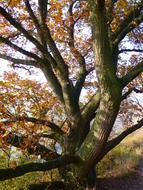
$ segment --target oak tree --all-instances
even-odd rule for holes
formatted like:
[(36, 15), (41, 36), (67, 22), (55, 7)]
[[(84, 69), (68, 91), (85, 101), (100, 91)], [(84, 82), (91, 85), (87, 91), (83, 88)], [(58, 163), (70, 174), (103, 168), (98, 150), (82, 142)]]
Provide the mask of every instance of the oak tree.
[[(90, 188), (94, 188), (94, 181), (90, 184), (95, 174), (94, 170), (97, 164), (102, 160), (105, 155), (115, 147), (127, 136), (143, 126), (142, 105), (135, 101), (136, 93), (142, 93), (143, 51), (143, 0), (134, 1), (126, 0), (40, 0), (36, 2), (31, 0), (1, 0), (0, 5), (0, 58), (9, 61), (13, 67), (24, 68), (30, 69), (32, 67), (40, 69), (47, 80), (47, 86), (30, 81), (27, 79), (21, 79), (15, 74), (6, 74), (1, 85), (0, 99), (1, 103), (0, 109), (1, 113), (1, 131), (2, 146), (14, 145), (24, 151), (27, 150), (28, 154), (40, 156), (46, 161), (42, 163), (33, 162), (23, 165), (13, 167), (15, 168), (0, 169), (0, 180), (4, 180), (20, 176), (33, 171), (47, 171), (58, 167), (66, 189), (79, 189), (82, 183), (84, 189), (84, 182), (88, 181)], [(115, 127), (115, 121), (120, 117), (124, 118), (124, 122), (120, 123), (127, 126), (119, 135), (112, 137), (111, 134)], [(135, 116), (141, 119), (135, 125), (133, 121)], [(55, 149), (57, 143), (59, 148)]]

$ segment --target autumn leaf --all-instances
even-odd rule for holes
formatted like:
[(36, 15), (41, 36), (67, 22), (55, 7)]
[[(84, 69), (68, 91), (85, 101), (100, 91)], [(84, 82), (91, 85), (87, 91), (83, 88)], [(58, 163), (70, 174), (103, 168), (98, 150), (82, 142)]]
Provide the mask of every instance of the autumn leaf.
[(16, 160), (12, 160), (10, 163), (10, 167), (14, 169), (16, 168), (17, 164)]
[(21, 0), (9, 0), (8, 3), (8, 4), (10, 7), (14, 7), (20, 4)]

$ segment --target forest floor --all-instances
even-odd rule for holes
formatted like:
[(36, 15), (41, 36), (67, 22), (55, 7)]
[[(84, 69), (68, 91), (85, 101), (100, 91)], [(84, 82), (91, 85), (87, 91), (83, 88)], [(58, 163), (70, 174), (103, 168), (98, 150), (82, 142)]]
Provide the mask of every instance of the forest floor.
[(132, 171), (131, 172), (129, 175), (122, 177), (114, 177), (98, 179), (97, 190), (143, 190), (143, 156), (142, 158), (139, 165)]

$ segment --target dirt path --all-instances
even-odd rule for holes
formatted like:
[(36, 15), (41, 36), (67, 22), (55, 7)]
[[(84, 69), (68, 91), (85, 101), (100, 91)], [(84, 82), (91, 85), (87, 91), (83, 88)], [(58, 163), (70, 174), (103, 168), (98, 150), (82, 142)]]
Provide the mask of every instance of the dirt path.
[(111, 178), (99, 180), (97, 188), (97, 190), (143, 190), (143, 156), (140, 163), (140, 164), (133, 172), (130, 176), (123, 177), (117, 178), (113, 178), (113, 177)]

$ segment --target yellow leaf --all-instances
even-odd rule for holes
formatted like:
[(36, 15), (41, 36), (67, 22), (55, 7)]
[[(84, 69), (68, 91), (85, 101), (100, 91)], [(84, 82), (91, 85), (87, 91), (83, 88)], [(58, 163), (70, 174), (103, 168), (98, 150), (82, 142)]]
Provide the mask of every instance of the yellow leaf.
[(21, 0), (9, 0), (8, 6), (9, 5), (11, 7), (18, 6), (16, 5), (20, 4)]
[(14, 160), (10, 162), (10, 167), (14, 169), (17, 167), (17, 162)]

